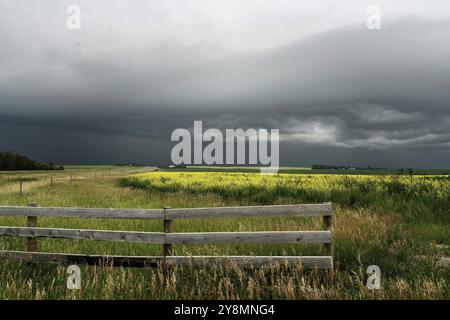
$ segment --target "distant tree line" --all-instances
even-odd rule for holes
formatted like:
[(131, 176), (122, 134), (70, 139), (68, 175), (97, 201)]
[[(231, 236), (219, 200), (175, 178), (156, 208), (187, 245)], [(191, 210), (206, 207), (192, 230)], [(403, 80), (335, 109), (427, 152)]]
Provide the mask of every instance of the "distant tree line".
[(25, 156), (12, 152), (0, 151), (0, 171), (27, 170), (64, 170), (64, 166), (56, 166), (51, 163), (46, 163), (32, 160)]
[(131, 162), (129, 163), (118, 163), (114, 165), (116, 166), (120, 166), (124, 167), (122, 166), (135, 167), (139, 167), (143, 166), (143, 165), (139, 163), (135, 163)]
[(161, 169), (185, 169), (188, 167), (185, 165), (158, 165), (158, 168)]
[(398, 169), (398, 174), (404, 175), (406, 174), (410, 175), (414, 175), (415, 174), (415, 170), (412, 168), (402, 168)]
[(340, 166), (333, 165), (313, 164), (312, 167), (312, 169), (323, 169), (342, 170), (378, 170), (383, 169), (385, 168), (380, 168), (368, 166), (367, 167), (349, 166), (342, 165)]

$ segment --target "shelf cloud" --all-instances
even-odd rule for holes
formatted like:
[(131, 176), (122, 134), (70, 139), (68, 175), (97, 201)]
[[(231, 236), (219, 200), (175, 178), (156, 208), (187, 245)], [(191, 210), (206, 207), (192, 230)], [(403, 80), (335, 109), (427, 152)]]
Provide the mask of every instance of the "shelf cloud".
[[(337, 21), (312, 23), (306, 31), (295, 32), (292, 12), (281, 8), (272, 15), (264, 12), (259, 15), (248, 14), (246, 5), (235, 10), (241, 14), (231, 21), (229, 7), (223, 7), (224, 12), (194, 0), (189, 12), (167, 7), (163, 10), (151, 1), (159, 11), (146, 18), (156, 17), (153, 25), (135, 9), (128, 11), (116, 4), (104, 10), (111, 20), (100, 16), (100, 7), (85, 3), (81, 30), (76, 32), (64, 29), (65, 2), (53, 2), (32, 12), (20, 1), (0, 1), (0, 148), (20, 151), (47, 161), (79, 163), (132, 161), (150, 163), (166, 163), (170, 157), (170, 133), (177, 128), (189, 128), (195, 120), (202, 120), (206, 126), (218, 128), (279, 128), (281, 138), (280, 163), (286, 165), (348, 162), (352, 165), (446, 167), (450, 146), (450, 18), (423, 9), (424, 15), (388, 16), (380, 30), (370, 31), (365, 26), (363, 8), (360, 21), (354, 18), (352, 9), (344, 23)], [(286, 20), (286, 29), (269, 32), (252, 40), (252, 30), (257, 33), (261, 22), (282, 24)], [(298, 16), (308, 17), (315, 8), (297, 9)], [(240, 25), (244, 35), (232, 36)], [(263, 1), (263, 8), (272, 8), (274, 4)], [(335, 9), (345, 18), (345, 10)], [(293, 5), (297, 2), (282, 1)], [(359, 8), (356, 1), (352, 8)]]

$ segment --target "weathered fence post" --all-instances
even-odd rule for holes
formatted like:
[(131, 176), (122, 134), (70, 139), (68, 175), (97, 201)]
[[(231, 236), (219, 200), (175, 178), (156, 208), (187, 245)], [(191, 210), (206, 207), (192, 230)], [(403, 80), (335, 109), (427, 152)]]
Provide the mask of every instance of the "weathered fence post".
[[(172, 255), (172, 244), (164, 243), (163, 246), (163, 265), (162, 263), (164, 280), (165, 281), (168, 275), (170, 270), (170, 266), (166, 264), (166, 256), (168, 256)], [(166, 216), (167, 210), (171, 208), (166, 206), (163, 208), (164, 212), (164, 216), (163, 225), (164, 233), (171, 233), (172, 231), (172, 220), (170, 220), (166, 219)]]
[(73, 181), (73, 177), (74, 176), (70, 175), (70, 182), (72, 185)]
[[(37, 239), (33, 237), (28, 237), (27, 240), (27, 251), (32, 252), (37, 252), (38, 250), (38, 248)], [(27, 226), (30, 227), (37, 227), (37, 217), (33, 216), (27, 216)], [(33, 207), (37, 207), (37, 203), (29, 203), (29, 205), (27, 206)]]
[[(164, 217), (163, 224), (164, 232), (167, 233), (171, 233), (172, 231), (172, 220), (170, 220), (166, 219), (166, 210), (168, 209), (172, 209), (169, 207), (164, 207)], [(172, 244), (164, 244), (163, 247), (163, 256), (170, 256), (172, 253)]]
[[(324, 216), (323, 217), (323, 224), (324, 230), (330, 231), (331, 233), (331, 239), (330, 243), (327, 243), (323, 244), (324, 253), (326, 256), (330, 256), (333, 257), (334, 255), (333, 236), (333, 218), (332, 213), (330, 215)], [(328, 270), (328, 279), (330, 284), (333, 282), (334, 278), (334, 274), (333, 263), (331, 269)], [(332, 204), (330, 203), (325, 203), (330, 205)]]
[(51, 176), (50, 185), (52, 188), (53, 184), (53, 176)]

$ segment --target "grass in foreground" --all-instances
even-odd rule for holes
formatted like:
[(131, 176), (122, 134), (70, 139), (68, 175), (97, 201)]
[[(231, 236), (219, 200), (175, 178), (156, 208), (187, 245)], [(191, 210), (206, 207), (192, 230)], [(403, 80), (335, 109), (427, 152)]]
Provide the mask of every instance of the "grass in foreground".
[[(65, 180), (50, 186), (47, 179), (41, 176), (28, 183), (22, 198), (18, 197), (17, 182), (4, 176), (0, 180), (0, 205), (24, 205), (33, 201), (43, 206), (142, 208), (227, 206), (240, 205), (334, 202), (335, 217), (335, 257), (337, 268), (335, 284), (325, 287), (321, 272), (303, 272), (298, 268), (276, 266), (259, 269), (243, 270), (235, 266), (210, 266), (203, 268), (175, 268), (165, 280), (161, 270), (96, 267), (82, 266), (82, 291), (67, 291), (65, 268), (61, 266), (20, 264), (0, 261), (0, 299), (109, 299), (206, 299), (210, 298), (227, 299), (362, 299), (450, 299), (448, 280), (450, 275), (449, 267), (441, 264), (443, 258), (448, 257), (450, 244), (449, 179), (445, 176), (415, 177), (319, 175), (288, 175), (266, 176), (249, 173), (192, 173), (158, 172), (134, 175), (126, 178), (98, 175), (93, 178), (91, 170), (85, 178), (73, 181)], [(321, 227), (321, 219), (301, 218), (255, 219), (235, 219), (176, 221), (174, 225), (175, 231), (313, 230)], [(161, 255), (161, 246), (88, 241), (39, 239), (40, 251), (85, 253), (143, 255)], [(194, 246), (174, 246), (177, 254), (255, 254), (320, 255), (320, 245), (198, 245)], [(121, 230), (162, 231), (161, 221), (88, 219), (40, 219), (40, 226)], [(380, 265), (382, 272), (383, 290), (370, 292), (365, 286), (365, 270), (370, 263)], [(0, 248), (22, 250), (25, 246), (24, 239), (1, 237)], [(1, 218), (1, 225), (25, 225), (25, 219)]]

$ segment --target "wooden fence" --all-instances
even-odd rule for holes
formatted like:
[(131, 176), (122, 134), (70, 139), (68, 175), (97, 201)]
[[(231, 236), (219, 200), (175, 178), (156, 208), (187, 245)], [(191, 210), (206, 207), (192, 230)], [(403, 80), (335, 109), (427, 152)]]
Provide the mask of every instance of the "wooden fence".
[[(200, 265), (209, 262), (222, 263), (233, 262), (243, 266), (259, 266), (276, 262), (293, 264), (301, 263), (304, 269), (333, 269), (333, 245), (332, 238), (333, 226), (331, 203), (309, 204), (261, 206), (172, 209), (167, 207), (162, 209), (118, 209), (96, 208), (57, 208), (39, 207), (35, 204), (25, 207), (0, 207), (0, 216), (27, 217), (27, 227), (0, 226), (0, 235), (27, 237), (27, 251), (0, 251), (0, 259), (9, 259), (30, 262), (65, 263), (138, 267), (155, 267), (162, 263), (167, 266), (182, 264)], [(214, 232), (172, 233), (172, 225), (174, 220), (190, 219), (219, 218), (282, 217), (301, 217), (314, 216), (323, 218), (324, 231), (269, 231), (247, 232)], [(231, 244), (267, 243), (274, 244), (283, 243), (308, 244), (306, 243), (323, 244), (324, 256), (172, 256), (172, 244)], [(37, 237), (128, 242), (137, 243), (161, 244), (163, 248), (162, 256), (110, 256), (38, 252)], [(48, 228), (38, 227), (38, 217), (132, 219), (158, 219), (163, 221), (164, 232), (111, 231), (103, 230)]]

